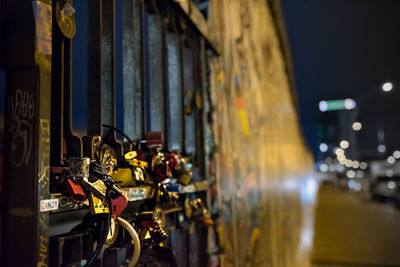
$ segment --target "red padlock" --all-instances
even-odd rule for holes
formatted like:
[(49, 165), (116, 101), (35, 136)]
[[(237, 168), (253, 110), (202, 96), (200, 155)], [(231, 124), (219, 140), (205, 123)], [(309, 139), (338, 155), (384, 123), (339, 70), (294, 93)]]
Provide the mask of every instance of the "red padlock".
[(87, 197), (79, 183), (73, 180), (68, 178), (65, 182), (66, 188), (69, 193), (74, 200), (79, 201), (84, 201), (88, 198)]
[(179, 164), (179, 160), (178, 156), (174, 153), (170, 153), (166, 155), (165, 158), (168, 163), (171, 170), (175, 170), (178, 166)]
[(116, 216), (120, 216), (120, 214), (124, 211), (127, 206), (128, 201), (124, 195), (120, 194), (117, 198), (111, 199), (111, 214)]

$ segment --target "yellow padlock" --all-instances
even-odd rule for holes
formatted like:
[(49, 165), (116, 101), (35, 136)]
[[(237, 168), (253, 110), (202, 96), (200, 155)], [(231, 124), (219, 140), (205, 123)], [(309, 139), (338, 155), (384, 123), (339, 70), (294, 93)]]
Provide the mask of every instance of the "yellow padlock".
[(148, 163), (144, 161), (142, 161), (135, 159), (131, 159), (133, 160), (129, 160), (129, 164), (132, 166), (139, 167), (144, 167), (144, 168), (148, 167)]
[(128, 161), (131, 166), (140, 167), (146, 167), (148, 166), (147, 162), (143, 161), (142, 161), (135, 159), (137, 156), (137, 152), (135, 151), (130, 151), (124, 155), (125, 159)]
[(131, 168), (118, 168), (118, 169), (114, 171), (112, 175), (114, 182), (116, 182), (119, 186), (124, 187), (131, 187), (135, 185), (134, 180), (133, 182)]
[(96, 197), (93, 193), (90, 193), (90, 195), (89, 200), (92, 213), (93, 214), (98, 214), (109, 213), (109, 208), (107, 203), (101, 199)]
[(137, 152), (135, 151), (131, 151), (127, 153), (124, 155), (124, 156), (126, 160), (131, 160), (135, 158), (136, 158), (137, 154)]

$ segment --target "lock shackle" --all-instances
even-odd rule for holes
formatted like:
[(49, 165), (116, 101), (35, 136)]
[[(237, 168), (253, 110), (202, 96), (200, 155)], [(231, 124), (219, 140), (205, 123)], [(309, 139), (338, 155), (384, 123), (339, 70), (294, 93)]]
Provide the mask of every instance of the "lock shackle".
[(134, 244), (134, 252), (132, 257), (128, 265), (130, 267), (134, 267), (138, 261), (140, 256), (141, 248), (139, 237), (136, 231), (131, 224), (127, 221), (120, 217), (118, 217), (118, 222), (122, 227), (126, 229), (131, 236)]

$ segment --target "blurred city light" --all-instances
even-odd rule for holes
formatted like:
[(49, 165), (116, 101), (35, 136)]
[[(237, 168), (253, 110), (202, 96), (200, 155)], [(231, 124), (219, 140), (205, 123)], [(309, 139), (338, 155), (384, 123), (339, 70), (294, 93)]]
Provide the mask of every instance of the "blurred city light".
[(335, 172), (336, 170), (337, 169), (335, 164), (331, 164), (330, 166), (329, 164), (329, 171), (331, 172)]
[(319, 108), (321, 112), (324, 112), (328, 110), (328, 106), (327, 101), (320, 101), (319, 104)]
[(357, 173), (353, 170), (349, 170), (346, 172), (346, 176), (351, 179), (354, 178), (355, 178), (356, 174)]
[(378, 152), (383, 153), (386, 151), (386, 146), (381, 144), (381, 146), (380, 144), (377, 148)]
[(337, 167), (336, 167), (338, 172), (344, 172), (345, 168), (343, 165), (337, 165)]
[(355, 100), (351, 99), (345, 99), (344, 104), (345, 108), (348, 110), (354, 109), (356, 107), (356, 103)]
[(360, 170), (356, 171), (356, 177), (359, 178), (363, 178), (364, 176), (364, 172)]
[(396, 185), (394, 181), (389, 181), (387, 186), (388, 186), (389, 189), (395, 189)]
[(335, 153), (337, 156), (344, 155), (344, 150), (341, 148), (337, 148), (335, 151)]
[(383, 91), (388, 92), (392, 90), (393, 88), (393, 84), (391, 82), (387, 82), (383, 84), (382, 87)]
[(323, 172), (327, 172), (328, 170), (328, 165), (324, 163), (323, 162), (320, 166), (320, 171)]
[(399, 159), (400, 157), (400, 151), (395, 151), (394, 150), (393, 155), (396, 159)]
[(366, 162), (361, 162), (360, 165), (360, 169), (365, 170), (367, 169), (368, 165)]
[(346, 140), (342, 140), (340, 143), (340, 147), (343, 149), (347, 149), (349, 146), (349, 142)]
[(360, 164), (358, 161), (353, 161), (352, 167), (355, 168), (359, 168)]
[(356, 103), (354, 99), (353, 99), (347, 98), (349, 99), (331, 100), (326, 101), (324, 100), (319, 102), (319, 110), (322, 112), (329, 111), (344, 110), (348, 110), (356, 108)]
[(353, 130), (358, 131), (362, 129), (362, 124), (359, 122), (354, 122), (352, 126)]
[(386, 176), (388, 177), (392, 177), (394, 175), (394, 171), (390, 169), (386, 170)]
[(349, 159), (345, 161), (345, 166), (349, 168), (352, 167), (353, 162), (351, 161), (353, 160), (349, 160)]
[(328, 151), (328, 145), (325, 143), (321, 143), (319, 147), (320, 151), (324, 153)]
[(394, 164), (396, 159), (392, 156), (390, 156), (389, 158), (388, 156), (387, 162), (390, 164)]

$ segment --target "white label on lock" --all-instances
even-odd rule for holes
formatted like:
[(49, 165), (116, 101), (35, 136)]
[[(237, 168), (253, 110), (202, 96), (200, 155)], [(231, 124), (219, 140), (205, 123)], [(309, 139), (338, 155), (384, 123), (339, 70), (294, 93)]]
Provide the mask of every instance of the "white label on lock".
[(129, 188), (127, 194), (128, 201), (133, 201), (142, 200), (146, 198), (146, 189), (142, 188)]
[(40, 210), (41, 212), (45, 212), (50, 211), (57, 210), (59, 206), (59, 199), (44, 199), (46, 200), (41, 200), (40, 205)]

